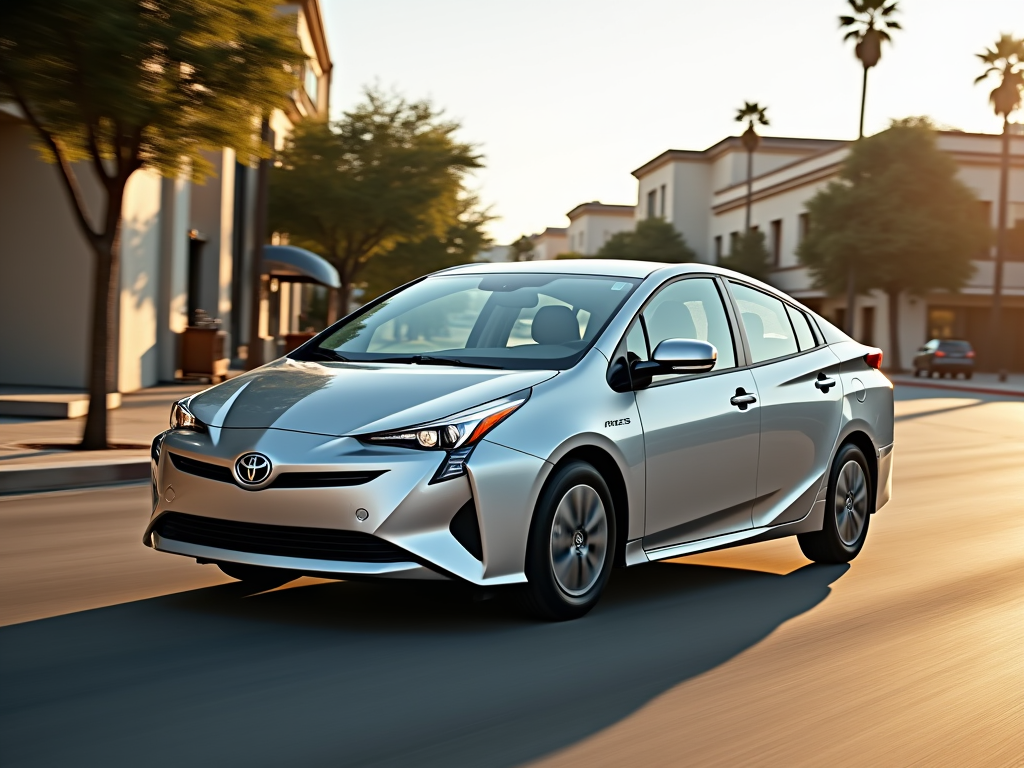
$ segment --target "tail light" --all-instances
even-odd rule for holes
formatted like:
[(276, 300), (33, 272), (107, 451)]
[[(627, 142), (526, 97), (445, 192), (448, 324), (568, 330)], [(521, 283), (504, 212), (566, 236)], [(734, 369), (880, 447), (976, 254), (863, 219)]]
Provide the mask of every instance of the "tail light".
[(880, 349), (865, 355), (864, 359), (868, 366), (879, 371), (882, 364), (883, 353)]
[(938, 350), (934, 352), (934, 357), (943, 358), (941, 357), (946, 357), (946, 353), (942, 350)]
[(966, 357), (970, 358), (974, 358), (975, 357), (975, 353), (972, 349), (966, 353)]

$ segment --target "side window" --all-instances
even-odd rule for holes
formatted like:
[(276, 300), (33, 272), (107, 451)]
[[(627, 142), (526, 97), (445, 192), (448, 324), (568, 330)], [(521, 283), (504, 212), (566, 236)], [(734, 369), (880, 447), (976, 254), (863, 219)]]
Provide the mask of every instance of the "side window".
[(783, 302), (771, 296), (738, 283), (731, 283), (730, 288), (737, 303), (749, 346), (753, 363), (758, 363), (796, 353), (798, 348), (793, 329)]
[(815, 338), (810, 326), (807, 316), (801, 311), (791, 306), (786, 305), (786, 309), (796, 334), (796, 338), (799, 345), (800, 351), (806, 351), (815, 347)]
[(640, 322), (635, 322), (626, 337), (626, 350), (628, 361), (641, 360), (647, 361), (649, 357), (646, 345), (646, 339)]
[(732, 334), (721, 297), (714, 281), (707, 278), (694, 278), (680, 280), (665, 287), (651, 301), (643, 312), (651, 354), (660, 342), (670, 338), (695, 339), (711, 342), (718, 350), (718, 360), (714, 371), (736, 367), (736, 361)]

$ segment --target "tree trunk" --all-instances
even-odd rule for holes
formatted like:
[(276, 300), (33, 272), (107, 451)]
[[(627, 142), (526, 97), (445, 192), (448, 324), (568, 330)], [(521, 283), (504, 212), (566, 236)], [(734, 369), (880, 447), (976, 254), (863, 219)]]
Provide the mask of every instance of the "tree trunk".
[(991, 357), (994, 368), (999, 372), (1000, 380), (1005, 380), (1005, 371), (1003, 367), (1004, 356), (1001, 341), (1002, 336), (1001, 319), (1001, 306), (1003, 275), (1003, 263), (1005, 258), (1007, 231), (1009, 159), (1010, 142), (1009, 123), (1008, 117), (1004, 117), (1000, 177), (996, 253), (994, 273), (993, 296), (990, 323), (989, 344), (992, 350)]
[(334, 324), (340, 318), (339, 309), (340, 305), (339, 296), (339, 289), (328, 288), (328, 298), (326, 323), (328, 327)]
[(117, 222), (110, 236), (104, 238), (94, 244), (95, 272), (92, 289), (92, 313), (90, 335), (90, 350), (88, 380), (89, 406), (82, 438), (78, 448), (84, 450), (102, 450), (108, 448), (107, 395), (114, 389), (112, 352), (115, 344), (117, 327), (115, 302), (118, 294), (120, 230), (120, 205), (118, 204)]
[(845, 327), (844, 331), (852, 338), (854, 333), (854, 327), (856, 307), (856, 279), (855, 264), (851, 261), (848, 267), (846, 298), (846, 308)]
[[(262, 339), (260, 332), (261, 308), (263, 297), (262, 267), (263, 259), (263, 249), (267, 235), (267, 225), (269, 198), (268, 191), (271, 160), (264, 158), (259, 161), (257, 173), (257, 191), (254, 227), (254, 252), (251, 272), (250, 297), (251, 305), (249, 328), (249, 338), (246, 369), (251, 370), (264, 364)], [(261, 140), (265, 147), (273, 147), (273, 133), (270, 129), (268, 119), (263, 119), (261, 126)]]
[(899, 341), (899, 306), (901, 291), (896, 288), (891, 288), (887, 291), (888, 297), (888, 315), (890, 342), (890, 363), (886, 367), (890, 373), (899, 373), (903, 371), (901, 357), (901, 353)]
[(747, 167), (747, 182), (746, 205), (745, 232), (749, 233), (751, 228), (752, 206), (752, 168), (753, 152), (748, 150)]
[(866, 101), (866, 95), (868, 76), (869, 67), (865, 65), (863, 68), (862, 93), (860, 112), (859, 129), (858, 139), (863, 138), (864, 134), (864, 125)]
[(335, 291), (337, 304), (338, 320), (348, 315), (351, 295), (351, 280), (345, 276), (341, 276), (341, 287)]

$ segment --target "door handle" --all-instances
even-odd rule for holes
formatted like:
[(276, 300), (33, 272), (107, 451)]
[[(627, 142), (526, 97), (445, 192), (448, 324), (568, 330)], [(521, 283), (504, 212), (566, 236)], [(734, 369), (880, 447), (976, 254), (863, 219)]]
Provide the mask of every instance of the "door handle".
[(748, 393), (741, 387), (736, 389), (736, 394), (730, 400), (731, 404), (738, 407), (741, 411), (745, 411), (751, 403), (755, 403), (757, 399), (755, 395)]
[(837, 384), (836, 380), (827, 376), (823, 373), (819, 372), (819, 373), (815, 382), (815, 386), (823, 393), (827, 393), (829, 389)]

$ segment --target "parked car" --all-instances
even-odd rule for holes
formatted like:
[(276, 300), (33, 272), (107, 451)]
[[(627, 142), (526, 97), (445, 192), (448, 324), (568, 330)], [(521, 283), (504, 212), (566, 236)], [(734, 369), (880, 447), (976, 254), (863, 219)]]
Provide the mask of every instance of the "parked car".
[(894, 420), (892, 385), (880, 371), (881, 351), (860, 344), (786, 295), (753, 279), (709, 265), (598, 260), (463, 265), (428, 276), (372, 301), (285, 357), (175, 404), (169, 429), (153, 442), (153, 510), (143, 541), (158, 550), (207, 562), (261, 590), (306, 574), (343, 579), (352, 577), (451, 579), (485, 587), (515, 585), (536, 613), (551, 620), (580, 617), (595, 605), (613, 568), (793, 535), (809, 560), (845, 563), (862, 551), (872, 514), (890, 499)]
[(963, 340), (941, 339), (932, 339), (920, 348), (915, 355), (913, 363), (914, 375), (939, 376), (954, 377), (962, 373), (967, 380), (973, 376), (975, 353), (970, 342)]

